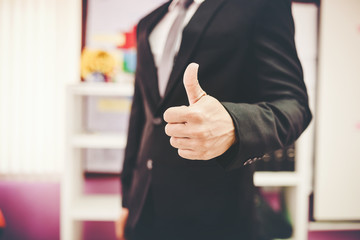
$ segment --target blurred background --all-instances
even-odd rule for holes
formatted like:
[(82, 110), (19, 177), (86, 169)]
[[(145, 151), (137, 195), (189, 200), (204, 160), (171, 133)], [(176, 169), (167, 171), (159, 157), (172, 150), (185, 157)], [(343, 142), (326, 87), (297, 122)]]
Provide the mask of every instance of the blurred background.
[[(119, 175), (121, 168), (133, 91), (134, 73), (136, 66), (136, 25), (139, 19), (165, 1), (161, 0), (0, 0), (0, 240), (38, 240), (115, 239), (114, 222), (119, 214), (121, 203)], [(302, 63), (314, 119), (309, 127), (295, 144), (269, 154), (256, 165), (255, 183), (259, 188), (257, 203), (259, 217), (264, 225), (264, 230), (274, 238), (305, 240), (351, 240), (360, 239), (360, 156), (358, 152), (360, 141), (360, 0), (309, 0), (305, 1), (294, 1), (292, 6), (296, 32), (295, 38), (299, 56)]]

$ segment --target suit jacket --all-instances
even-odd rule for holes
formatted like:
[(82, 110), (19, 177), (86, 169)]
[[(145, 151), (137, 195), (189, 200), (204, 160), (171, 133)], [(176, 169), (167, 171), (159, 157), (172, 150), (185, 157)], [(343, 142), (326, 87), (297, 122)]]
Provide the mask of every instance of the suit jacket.
[[(157, 71), (148, 41), (150, 32), (167, 11), (169, 3), (164, 4), (142, 19), (138, 25), (138, 58), (135, 81), (135, 90), (131, 112), (128, 138), (122, 175), (123, 206), (129, 209), (128, 225), (134, 227), (138, 221), (150, 186), (156, 215), (166, 221), (176, 223), (184, 227), (196, 226), (197, 229), (225, 228), (231, 225), (243, 232), (243, 236), (250, 236), (253, 230), (254, 202), (253, 168), (251, 162), (258, 160), (265, 154), (293, 143), (307, 126), (311, 119), (301, 65), (298, 58), (294, 41), (294, 25), (291, 12), (291, 1), (284, 0), (206, 0), (200, 7), (184, 29), (180, 48), (163, 98), (159, 96), (158, 87)], [(167, 108), (182, 105), (188, 105), (186, 93), (182, 81), (182, 76), (187, 65), (193, 61), (200, 65), (198, 78), (201, 86), (207, 93), (220, 101), (232, 117), (236, 130), (237, 141), (227, 152), (216, 158), (206, 161), (194, 161), (182, 159), (171, 145), (164, 129), (163, 113)]]

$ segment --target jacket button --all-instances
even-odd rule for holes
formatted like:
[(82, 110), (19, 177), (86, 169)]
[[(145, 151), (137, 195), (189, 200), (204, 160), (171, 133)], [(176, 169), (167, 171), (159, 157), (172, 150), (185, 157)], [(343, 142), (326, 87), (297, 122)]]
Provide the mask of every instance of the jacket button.
[(150, 159), (148, 160), (146, 165), (149, 170), (151, 170), (153, 166), (153, 161)]
[(157, 118), (153, 118), (152, 122), (153, 122), (154, 125), (161, 125), (162, 123), (162, 118), (158, 117)]

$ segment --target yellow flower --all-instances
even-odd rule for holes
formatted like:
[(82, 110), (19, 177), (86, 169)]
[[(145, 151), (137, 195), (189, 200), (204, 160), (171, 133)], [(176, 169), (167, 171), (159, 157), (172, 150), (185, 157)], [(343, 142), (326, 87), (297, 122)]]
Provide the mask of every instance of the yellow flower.
[(114, 71), (116, 64), (116, 59), (109, 53), (105, 51), (99, 50), (90, 50), (85, 48), (82, 53), (81, 62), (81, 74), (82, 78), (86, 78), (89, 74), (96, 72), (99, 72), (105, 75), (110, 76), (114, 73)]

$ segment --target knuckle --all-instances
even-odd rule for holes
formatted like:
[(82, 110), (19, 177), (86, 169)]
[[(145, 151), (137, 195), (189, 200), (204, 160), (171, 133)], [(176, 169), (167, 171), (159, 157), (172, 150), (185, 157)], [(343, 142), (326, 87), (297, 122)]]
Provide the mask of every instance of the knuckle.
[(206, 161), (211, 159), (209, 156), (205, 155), (201, 157), (203, 158), (200, 160), (202, 160)]
[(195, 141), (192, 139), (187, 139), (183, 141), (182, 146), (183, 148), (190, 149), (196, 149), (197, 146)]
[(207, 139), (211, 139), (212, 133), (211, 135), (211, 130), (208, 128), (203, 128), (202, 130), (203, 134), (203, 138)]
[(199, 160), (205, 160), (203, 159), (203, 155), (200, 151), (198, 154), (197, 152), (196, 159)]
[(197, 138), (198, 138), (202, 139), (206, 137), (206, 133), (202, 130), (197, 130), (193, 132), (193, 135)]
[(188, 112), (186, 117), (188, 117), (186, 118), (190, 120), (190, 121), (195, 119), (196, 117), (196, 113), (194, 111), (190, 111)]
[(189, 110), (188, 117), (191, 121), (198, 122), (202, 122), (204, 119), (203, 113), (197, 108), (192, 108), (190, 112)]
[(207, 151), (205, 151), (200, 154), (199, 155), (199, 159), (202, 160), (209, 160), (209, 155)]
[(208, 153), (204, 155), (204, 160), (209, 160), (213, 158), (213, 154), (209, 152), (206, 152)]
[(203, 140), (202, 145), (205, 149), (211, 149), (212, 145), (209, 141), (204, 141)]
[(195, 119), (201, 122), (205, 121), (206, 117), (206, 115), (202, 109), (198, 108), (195, 109), (195, 110), (197, 118)]
[(201, 131), (195, 131), (191, 134), (196, 138), (201, 138), (202, 135)]

